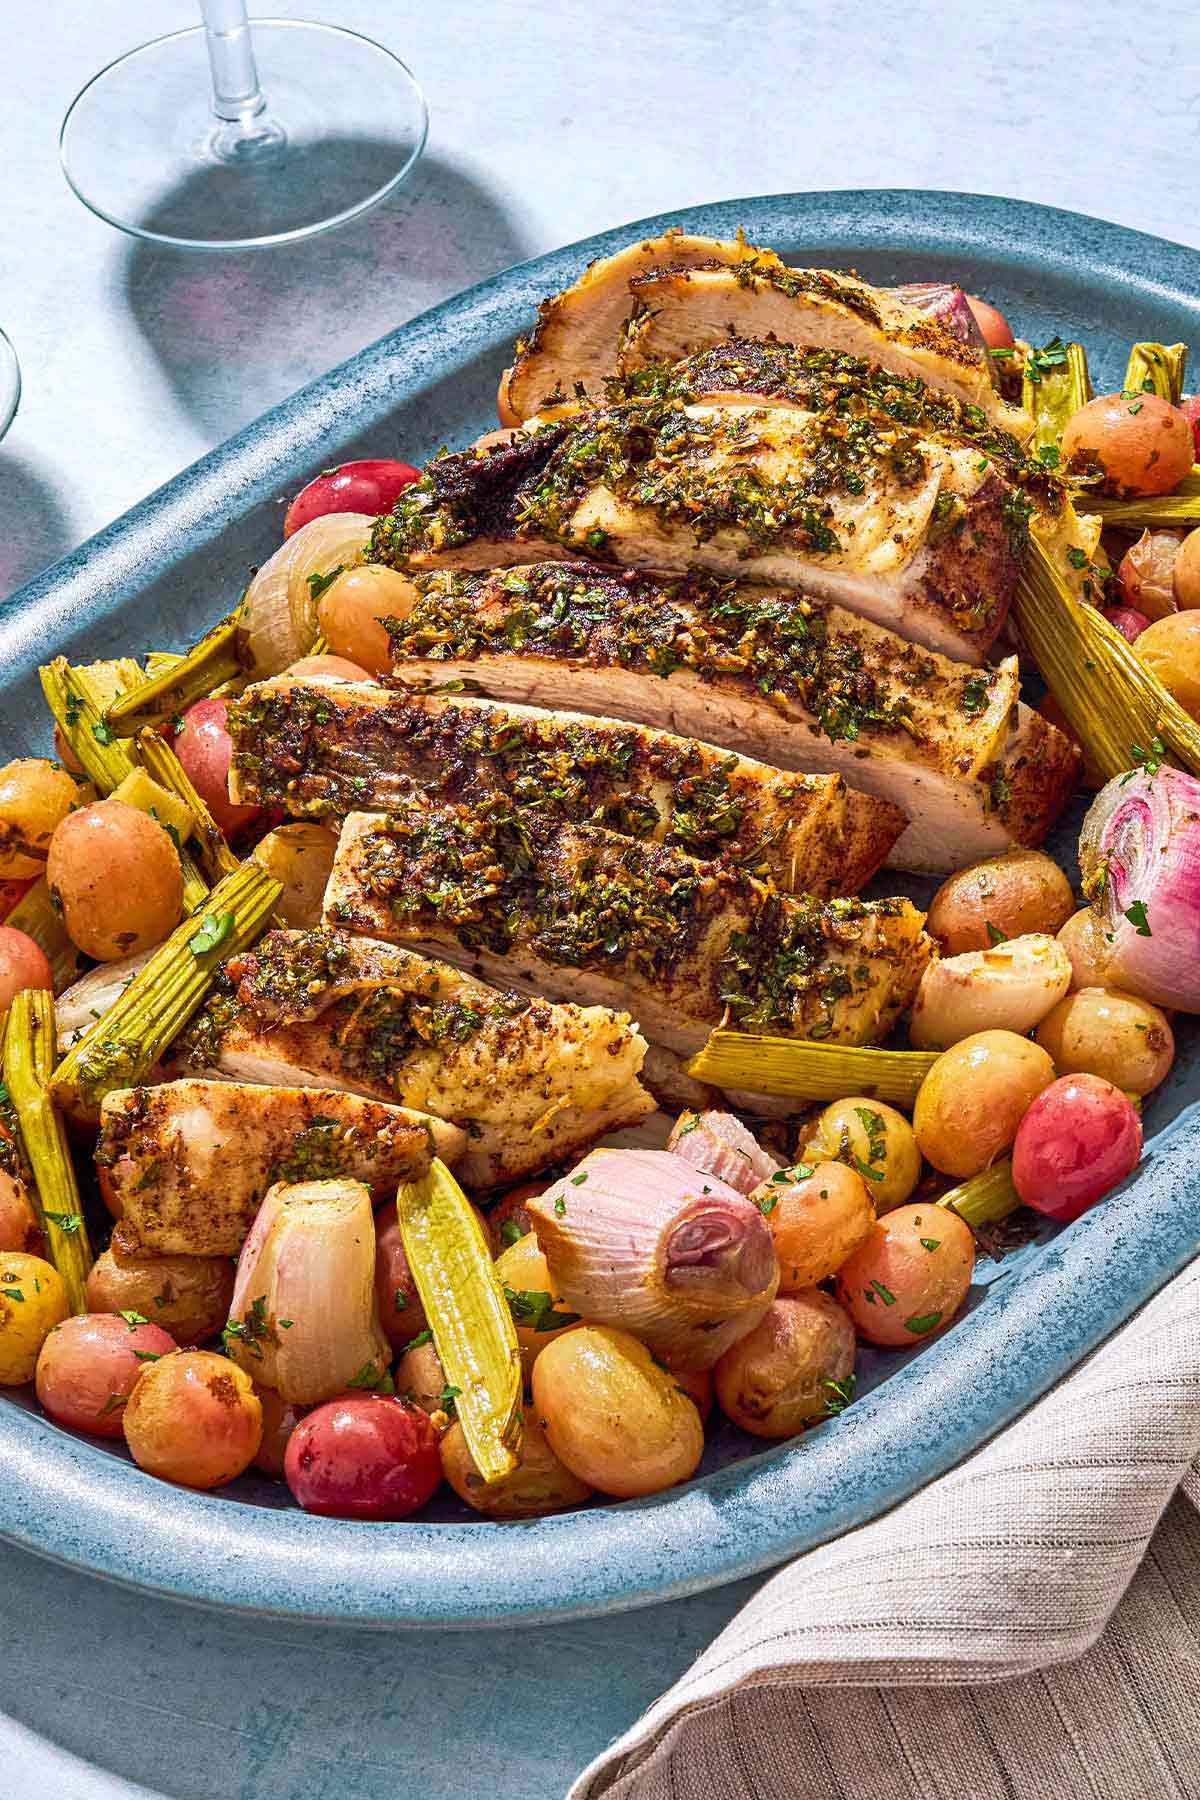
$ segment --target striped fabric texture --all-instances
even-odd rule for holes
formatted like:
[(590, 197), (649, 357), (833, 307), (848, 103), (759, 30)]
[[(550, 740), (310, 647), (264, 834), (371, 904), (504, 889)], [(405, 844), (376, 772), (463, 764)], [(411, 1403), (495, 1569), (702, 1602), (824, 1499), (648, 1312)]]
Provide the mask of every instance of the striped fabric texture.
[(569, 1800), (949, 1800), (1198, 1800), (1200, 1788), (1200, 1269), (1193, 1264), (1026, 1415), (954, 1470), (881, 1519), (801, 1557), (767, 1582), (683, 1678), (578, 1778)]

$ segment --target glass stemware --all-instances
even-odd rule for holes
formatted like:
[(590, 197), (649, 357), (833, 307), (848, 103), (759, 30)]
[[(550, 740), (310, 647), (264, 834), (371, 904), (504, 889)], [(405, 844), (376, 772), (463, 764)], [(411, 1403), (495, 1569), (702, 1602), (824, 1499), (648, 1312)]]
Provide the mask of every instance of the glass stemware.
[(179, 248), (241, 250), (297, 241), (359, 217), (396, 189), (422, 154), (427, 130), (427, 110), (420, 89), (406, 65), (386, 47), (340, 26), (296, 20), (247, 18), (245, 0), (202, 0), (203, 25), (152, 40), (106, 66), (80, 91), (65, 115), (59, 139), (63, 170), (76, 195), (98, 216), (136, 237)]

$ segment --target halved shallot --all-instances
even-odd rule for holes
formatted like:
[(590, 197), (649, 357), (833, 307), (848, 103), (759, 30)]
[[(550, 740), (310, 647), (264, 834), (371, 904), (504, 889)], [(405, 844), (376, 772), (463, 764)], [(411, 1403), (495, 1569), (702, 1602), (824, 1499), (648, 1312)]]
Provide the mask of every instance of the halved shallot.
[(241, 1251), (225, 1341), (227, 1352), (260, 1386), (275, 1390), (288, 1405), (307, 1405), (327, 1400), (350, 1386), (374, 1387), (388, 1369), (391, 1354), (378, 1322), (375, 1297), (375, 1233), (369, 1190), (357, 1180), (336, 1179), (274, 1185), (265, 1197)]
[(666, 1148), (701, 1173), (713, 1175), (740, 1193), (749, 1194), (781, 1166), (771, 1154), (762, 1148), (749, 1130), (731, 1113), (709, 1110), (702, 1113), (691, 1111), (682, 1113), (672, 1130)]
[(719, 1178), (694, 1171), (675, 1153), (632, 1150), (593, 1150), (573, 1172), (527, 1203), (556, 1290), (566, 1306), (591, 1322), (623, 1327), (679, 1369), (707, 1369), (762, 1317), (777, 1290), (779, 1271), (770, 1230), (756, 1205)]
[(1200, 780), (1176, 768), (1155, 764), (1113, 778), (1099, 791), (1085, 818), (1078, 847), (1085, 892), (1100, 926), (1105, 950), (1104, 985), (1127, 991), (1165, 1007), (1200, 1013)]

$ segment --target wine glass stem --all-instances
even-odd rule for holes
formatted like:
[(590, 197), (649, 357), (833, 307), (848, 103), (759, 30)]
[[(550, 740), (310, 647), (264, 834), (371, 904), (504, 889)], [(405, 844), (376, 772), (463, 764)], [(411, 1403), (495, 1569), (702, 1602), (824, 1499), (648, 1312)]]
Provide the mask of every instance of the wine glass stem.
[(212, 82), (213, 110), (219, 119), (230, 122), (245, 121), (263, 112), (266, 102), (259, 85), (245, 0), (201, 0)]

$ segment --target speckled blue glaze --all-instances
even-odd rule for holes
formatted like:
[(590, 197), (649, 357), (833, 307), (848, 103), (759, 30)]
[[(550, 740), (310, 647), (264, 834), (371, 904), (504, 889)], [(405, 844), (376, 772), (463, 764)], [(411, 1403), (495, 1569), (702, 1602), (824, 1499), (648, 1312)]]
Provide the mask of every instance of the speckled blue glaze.
[[(716, 1432), (698, 1480), (656, 1498), (499, 1528), (460, 1514), (389, 1527), (323, 1520), (286, 1508), (280, 1488), (248, 1479), (216, 1498), (154, 1482), (113, 1450), (59, 1431), (20, 1394), (0, 1400), (0, 1534), (65, 1564), (195, 1603), (369, 1626), (486, 1624), (580, 1616), (652, 1603), (762, 1570), (880, 1513), (965, 1456), (1076, 1363), (1200, 1249), (1200, 1070), (1189, 1038), (1175, 1071), (1147, 1113), (1148, 1151), (1136, 1177), (1094, 1213), (997, 1265), (982, 1263), (966, 1317), (917, 1353), (864, 1355), (863, 1396), (843, 1416), (767, 1453), (728, 1428)], [(1066, 328), (1087, 343), (1098, 385), (1117, 385), (1131, 339), (1200, 341), (1200, 254), (1076, 214), (994, 198), (909, 191), (774, 196), (700, 208), (622, 228), (501, 274), (392, 333), (244, 430), (14, 596), (0, 614), (6, 753), (45, 748), (45, 722), (35, 664), (59, 649), (77, 659), (190, 642), (278, 542), (281, 500), (318, 469), (349, 454), (397, 452), (419, 461), (442, 443), (460, 443), (494, 423), (493, 392), (509, 346), (543, 295), (566, 284), (588, 259), (669, 224), (728, 237), (738, 227), (789, 257), (899, 280), (946, 273), (995, 299), (1033, 340)]]

